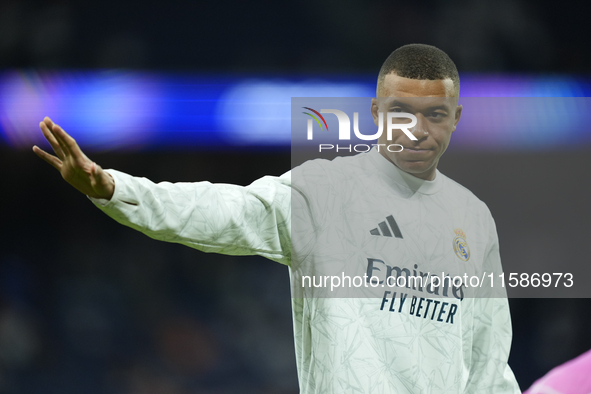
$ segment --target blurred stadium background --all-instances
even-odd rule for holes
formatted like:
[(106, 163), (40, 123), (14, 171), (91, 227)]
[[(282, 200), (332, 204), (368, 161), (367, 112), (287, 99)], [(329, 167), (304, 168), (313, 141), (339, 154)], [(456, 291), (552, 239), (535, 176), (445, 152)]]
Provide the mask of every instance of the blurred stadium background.
[[(157, 242), (115, 223), (60, 179), (59, 174), (30, 151), (31, 145), (41, 143), (37, 123), (47, 114), (75, 136), (92, 159), (103, 165), (157, 181), (208, 181), (244, 184), (266, 174), (278, 175), (290, 169), (289, 101), (291, 96), (370, 96), (382, 61), (398, 46), (414, 42), (433, 44), (448, 52), (461, 72), (463, 97), (559, 97), (549, 119), (580, 119), (574, 125), (545, 128), (539, 135), (520, 128), (495, 134), (464, 131), (466, 140), (456, 135), (439, 169), (471, 190), (489, 205), (497, 223), (505, 272), (524, 262), (560, 273), (566, 263), (589, 267), (591, 231), (588, 176), (591, 134), (588, 128), (591, 59), (585, 14), (531, 0), (394, 2), (390, 1), (240, 2), (235, 1), (150, 3), (133, 1), (74, 2), (66, 1), (2, 1), (0, 5), (0, 168), (3, 184), (0, 205), (0, 393), (78, 393), (181, 394), (204, 393), (297, 393), (287, 268), (258, 257), (235, 258), (201, 253), (182, 246)], [(591, 348), (589, 298), (515, 298), (511, 301), (514, 337), (510, 363), (523, 390), (549, 369)], [(589, 277), (574, 277), (582, 284)]]

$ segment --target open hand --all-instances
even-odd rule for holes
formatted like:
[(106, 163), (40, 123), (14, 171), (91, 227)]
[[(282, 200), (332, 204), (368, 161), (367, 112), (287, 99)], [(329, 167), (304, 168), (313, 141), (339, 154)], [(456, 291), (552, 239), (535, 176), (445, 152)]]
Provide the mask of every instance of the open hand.
[(65, 180), (78, 190), (86, 195), (94, 198), (111, 199), (114, 192), (114, 179), (98, 165), (87, 157), (81, 150), (74, 139), (48, 117), (45, 117), (40, 124), (41, 131), (52, 147), (57, 156), (52, 155), (44, 151), (37, 146), (33, 146), (33, 151), (41, 158), (57, 169)]

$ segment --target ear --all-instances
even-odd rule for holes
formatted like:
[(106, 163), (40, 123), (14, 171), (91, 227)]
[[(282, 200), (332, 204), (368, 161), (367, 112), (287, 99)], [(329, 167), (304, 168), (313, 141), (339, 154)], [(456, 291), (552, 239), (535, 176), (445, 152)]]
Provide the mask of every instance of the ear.
[(374, 122), (375, 125), (379, 127), (380, 126), (378, 123), (379, 117), (378, 110), (379, 112), (378, 102), (377, 98), (372, 98), (371, 105), (371, 112)]
[(460, 120), (463, 108), (463, 106), (461, 105), (459, 105), (456, 107), (454, 124), (452, 132), (456, 130), (457, 125)]

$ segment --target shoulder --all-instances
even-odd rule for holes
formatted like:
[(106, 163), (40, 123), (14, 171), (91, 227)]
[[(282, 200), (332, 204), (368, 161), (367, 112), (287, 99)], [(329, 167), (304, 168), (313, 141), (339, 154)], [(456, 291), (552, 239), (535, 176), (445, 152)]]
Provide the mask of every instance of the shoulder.
[(325, 184), (330, 183), (337, 183), (357, 176), (370, 169), (370, 164), (365, 153), (361, 153), (353, 156), (339, 156), (331, 160), (323, 159), (316, 159), (310, 160), (296, 167), (291, 171), (292, 175), (292, 182), (297, 183), (316, 184), (321, 183)]
[(288, 208), (290, 204), (292, 184), (291, 179), (291, 171), (289, 171), (280, 176), (264, 176), (256, 180), (246, 187), (242, 188), (248, 195), (253, 196), (258, 200), (266, 205), (270, 205), (281, 206), (283, 210)]
[(256, 180), (246, 187), (247, 192), (255, 195), (264, 200), (288, 199), (300, 195), (312, 195), (324, 192), (333, 185), (342, 185), (345, 177), (351, 174), (356, 165), (356, 160), (352, 160), (353, 157), (338, 157), (332, 160), (316, 159), (307, 161), (280, 176), (264, 176)]

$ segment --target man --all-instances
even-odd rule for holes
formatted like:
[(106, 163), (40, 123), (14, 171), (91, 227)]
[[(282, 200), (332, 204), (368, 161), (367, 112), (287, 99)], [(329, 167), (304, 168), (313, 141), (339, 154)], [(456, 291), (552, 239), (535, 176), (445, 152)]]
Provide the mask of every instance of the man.
[[(414, 44), (396, 49), (385, 62), (378, 77), (377, 94), (370, 107), (377, 126), (387, 111), (415, 115), (417, 124), (406, 133), (402, 129), (381, 135), (377, 149), (351, 157), (310, 161), (279, 177), (264, 177), (245, 187), (199, 183), (157, 184), (113, 170), (106, 171), (86, 157), (72, 138), (47, 117), (39, 126), (57, 154), (57, 158), (34, 146), (35, 153), (59, 170), (65, 180), (90, 198), (102, 210), (117, 221), (159, 240), (181, 243), (203, 251), (237, 255), (258, 254), (290, 267), (295, 342), (300, 389), (303, 393), (519, 393), (519, 388), (507, 363), (511, 339), (511, 326), (507, 300), (490, 291), (469, 292), (466, 284), (452, 284), (449, 278), (467, 273), (478, 277), (501, 270), (495, 225), (488, 208), (469, 191), (437, 171), (437, 166), (461, 117), (462, 107), (458, 105), (459, 77), (455, 66), (446, 54), (433, 46)], [(363, 276), (364, 283), (329, 290), (326, 279), (341, 275), (343, 279)], [(428, 281), (411, 284), (406, 282), (412, 274)], [(398, 153), (387, 149), (392, 143), (405, 148)], [(322, 286), (312, 281), (318, 278), (325, 280)]]

